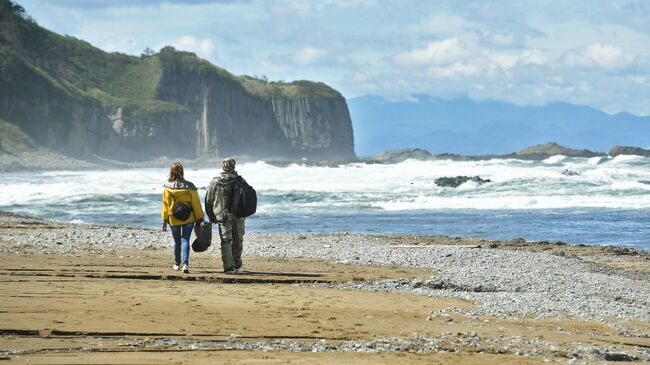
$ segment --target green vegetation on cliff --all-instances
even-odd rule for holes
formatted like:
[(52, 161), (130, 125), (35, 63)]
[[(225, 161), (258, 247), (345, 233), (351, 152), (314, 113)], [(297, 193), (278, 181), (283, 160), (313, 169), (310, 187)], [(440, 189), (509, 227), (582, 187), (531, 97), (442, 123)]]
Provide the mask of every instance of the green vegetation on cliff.
[(20, 128), (13, 124), (5, 122), (4, 120), (0, 119), (0, 153), (4, 153), (15, 154), (33, 150), (35, 145), (31, 138), (24, 133)]
[(287, 98), (292, 99), (302, 97), (337, 98), (343, 98), (340, 93), (321, 82), (314, 82), (302, 80), (296, 81), (290, 83), (280, 82), (270, 82), (247, 76), (241, 76), (238, 79), (249, 94), (266, 98)]
[[(341, 98), (340, 93), (324, 84), (305, 81), (285, 82), (270, 82), (246, 76), (236, 76), (188, 52), (178, 51), (171, 47), (164, 47), (159, 53), (137, 57), (116, 53), (107, 53), (86, 42), (70, 36), (62, 36), (41, 27), (28, 16), (22, 7), (9, 0), (0, 0), (0, 63), (22, 63), (19, 67), (15, 64), (9, 74), (19, 77), (18, 68), (27, 69), (42, 76), (49, 84), (76, 99), (91, 98), (98, 100), (107, 108), (113, 109), (119, 106), (128, 106), (135, 116), (147, 116), (172, 110), (177, 111), (187, 110), (181, 105), (174, 107), (167, 102), (157, 100), (157, 89), (164, 72), (177, 69), (206, 78), (212, 76), (239, 86), (248, 94), (262, 98), (279, 98), (318, 97)], [(0, 64), (0, 71), (7, 75)]]
[(172, 46), (162, 48), (160, 52), (152, 57), (160, 60), (164, 67), (176, 67), (203, 77), (215, 76), (232, 83), (241, 85), (246, 92), (251, 95), (263, 98), (287, 98), (292, 99), (302, 97), (311, 97), (342, 98), (342, 95), (337, 91), (321, 82), (314, 82), (302, 80), (296, 81), (290, 83), (282, 82), (271, 82), (249, 76), (236, 76), (223, 69), (197, 57), (194, 53), (175, 50)]

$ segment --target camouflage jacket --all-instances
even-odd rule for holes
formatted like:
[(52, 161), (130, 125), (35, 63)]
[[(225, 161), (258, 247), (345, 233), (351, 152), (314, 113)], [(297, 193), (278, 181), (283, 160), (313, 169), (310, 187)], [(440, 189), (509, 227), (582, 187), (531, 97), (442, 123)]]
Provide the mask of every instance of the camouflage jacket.
[(240, 178), (236, 171), (230, 172), (223, 172), (218, 176), (213, 178), (207, 189), (205, 197), (205, 206), (206, 212), (211, 223), (222, 223), (227, 221), (232, 208), (232, 204), (234, 183), (236, 179)]

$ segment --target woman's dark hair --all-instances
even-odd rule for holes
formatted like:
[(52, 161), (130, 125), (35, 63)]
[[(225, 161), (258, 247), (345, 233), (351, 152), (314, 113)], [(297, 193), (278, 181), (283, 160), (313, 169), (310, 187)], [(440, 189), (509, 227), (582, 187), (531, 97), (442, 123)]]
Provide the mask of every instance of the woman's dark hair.
[(183, 180), (184, 176), (184, 172), (182, 163), (177, 162), (172, 164), (170, 170), (168, 180), (169, 182), (173, 182), (179, 180)]

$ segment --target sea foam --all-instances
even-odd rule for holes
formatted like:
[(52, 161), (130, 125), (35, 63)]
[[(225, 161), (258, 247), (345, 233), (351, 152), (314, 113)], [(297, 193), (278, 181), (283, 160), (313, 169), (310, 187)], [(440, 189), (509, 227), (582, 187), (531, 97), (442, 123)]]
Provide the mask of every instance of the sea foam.
[[(618, 156), (614, 159), (600, 158), (570, 158), (558, 155), (541, 162), (513, 160), (462, 161), (440, 160), (423, 161), (409, 160), (395, 164), (374, 164), (356, 163), (337, 166), (313, 166), (298, 164), (280, 167), (263, 162), (243, 163), (237, 169), (259, 193), (259, 212), (283, 212), (287, 214), (330, 209), (430, 210), (443, 209), (546, 209), (592, 207), (623, 209), (650, 209), (650, 186), (639, 181), (650, 181), (650, 159), (634, 156)], [(122, 169), (117, 175), (114, 171), (34, 172), (4, 175), (4, 187), (13, 194), (0, 194), (0, 207), (20, 207), (24, 209), (71, 210), (80, 216), (99, 214), (119, 214), (126, 211), (135, 214), (154, 214), (159, 208), (163, 184), (167, 176), (167, 169), (161, 168)], [(195, 183), (201, 194), (218, 170), (186, 166), (186, 178)], [(457, 188), (439, 187), (434, 183), (438, 177), (479, 176), (492, 182), (480, 185), (469, 181)], [(564, 170), (574, 171), (576, 175), (563, 174)]]

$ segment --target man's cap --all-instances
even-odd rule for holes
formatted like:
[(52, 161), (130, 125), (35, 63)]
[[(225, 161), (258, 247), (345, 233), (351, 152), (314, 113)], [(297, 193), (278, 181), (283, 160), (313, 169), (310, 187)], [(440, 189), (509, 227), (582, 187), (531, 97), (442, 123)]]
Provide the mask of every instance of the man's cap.
[(235, 169), (236, 161), (231, 157), (227, 157), (229, 158), (224, 159), (222, 163), (223, 169), (226, 171), (231, 171)]

